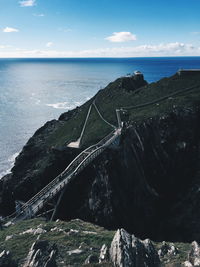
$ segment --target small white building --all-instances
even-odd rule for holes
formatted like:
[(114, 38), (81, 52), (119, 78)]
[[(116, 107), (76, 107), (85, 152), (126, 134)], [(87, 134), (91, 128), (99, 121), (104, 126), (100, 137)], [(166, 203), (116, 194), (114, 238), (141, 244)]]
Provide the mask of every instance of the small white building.
[(143, 75), (142, 72), (138, 71), (134, 71), (134, 75)]
[(134, 71), (134, 75), (133, 76), (135, 80), (143, 80), (144, 78), (143, 73), (139, 71)]

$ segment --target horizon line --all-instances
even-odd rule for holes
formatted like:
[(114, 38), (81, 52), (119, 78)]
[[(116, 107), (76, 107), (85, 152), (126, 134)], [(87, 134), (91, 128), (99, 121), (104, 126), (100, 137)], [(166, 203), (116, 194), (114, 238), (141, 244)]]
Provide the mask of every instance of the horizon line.
[(143, 56), (125, 57), (0, 57), (0, 59), (129, 59), (146, 58), (189, 58), (187, 57), (193, 58), (200, 57), (200, 55), (198, 56), (183, 56), (179, 55), (181, 56)]

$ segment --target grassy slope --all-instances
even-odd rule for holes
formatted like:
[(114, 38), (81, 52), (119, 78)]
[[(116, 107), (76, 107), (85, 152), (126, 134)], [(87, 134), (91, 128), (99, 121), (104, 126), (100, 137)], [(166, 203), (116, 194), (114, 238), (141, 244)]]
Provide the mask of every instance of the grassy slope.
[[(18, 263), (22, 263), (24, 259), (27, 255), (32, 243), (36, 241), (38, 235), (28, 234), (20, 235), (18, 234), (31, 228), (37, 228), (39, 225), (48, 232), (41, 235), (40, 240), (48, 240), (51, 244), (55, 243), (58, 247), (58, 251), (57, 262), (58, 266), (65, 266), (69, 264), (72, 264), (76, 266), (81, 266), (89, 255), (93, 254), (98, 256), (101, 248), (103, 244), (110, 245), (114, 235), (114, 232), (105, 230), (105, 229), (89, 223), (84, 222), (80, 220), (73, 220), (69, 222), (46, 222), (42, 219), (35, 219), (31, 220), (23, 221), (0, 232), (0, 251), (4, 249), (11, 251), (13, 257)], [(83, 253), (79, 255), (73, 255), (69, 256), (67, 252), (79, 248), (80, 244), (82, 244)], [(49, 230), (55, 227), (62, 228), (65, 232), (52, 232)], [(77, 233), (68, 235), (67, 233), (71, 229), (80, 231)], [(15, 235), (11, 240), (5, 241), (6, 236), (10, 235)], [(89, 234), (82, 231), (94, 232), (97, 234), (89, 233)]]
[[(149, 102), (170, 94), (178, 90), (184, 89), (195, 85), (199, 85), (199, 87), (191, 92), (181, 95), (175, 96), (159, 103), (149, 106), (141, 108), (129, 110), (128, 113), (129, 119), (135, 121), (142, 121), (150, 117), (161, 116), (173, 109), (175, 107), (191, 107), (200, 102), (200, 76), (180, 77), (177, 75), (167, 78), (165, 78), (155, 83), (150, 84), (136, 91), (128, 91), (121, 87), (122, 82), (120, 81), (124, 78), (120, 78), (110, 84), (104, 89), (99, 91), (95, 96), (96, 104), (106, 120), (117, 126), (115, 109), (121, 107), (132, 106)], [(77, 115), (64, 123), (59, 129), (50, 136), (48, 141), (49, 145), (65, 145), (68, 141), (75, 140), (80, 136), (81, 131), (90, 103), (91, 105), (92, 99), (80, 107)], [(111, 131), (111, 128), (101, 120), (94, 108), (93, 107), (83, 139), (82, 146), (86, 147), (91, 144), (95, 143)]]

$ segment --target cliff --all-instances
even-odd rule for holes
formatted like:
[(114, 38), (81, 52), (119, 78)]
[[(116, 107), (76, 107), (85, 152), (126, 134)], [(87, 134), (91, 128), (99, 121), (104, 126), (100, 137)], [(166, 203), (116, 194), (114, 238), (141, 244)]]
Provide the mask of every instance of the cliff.
[[(200, 177), (199, 152), (200, 137), (199, 132), (200, 108), (200, 75), (185, 77), (175, 75), (148, 85), (144, 80), (135, 81), (134, 77), (119, 78), (104, 89), (99, 91), (96, 96), (80, 107), (61, 115), (59, 119), (47, 123), (35, 133), (33, 137), (29, 140), (17, 158), (11, 174), (4, 177), (0, 182), (0, 209), (3, 215), (11, 213), (14, 209), (14, 200), (21, 200), (26, 201), (59, 174), (83, 148), (95, 143), (112, 130), (105, 124), (93, 109), (84, 134), (81, 149), (70, 149), (65, 145), (72, 140), (76, 140), (80, 134), (88, 108), (94, 99), (98, 107), (106, 120), (115, 125), (117, 124), (115, 112), (115, 108), (126, 107), (127, 112), (121, 115), (125, 123), (119, 146), (109, 148), (74, 179), (66, 189), (57, 213), (57, 217), (66, 220), (77, 218), (95, 223), (109, 229), (123, 228), (141, 238), (150, 238), (154, 240), (185, 241), (200, 240), (199, 221), (200, 223), (199, 194)], [(139, 108), (128, 109), (131, 106), (145, 104), (149, 104)], [(185, 88), (195, 87), (192, 91), (184, 91)], [(172, 94), (183, 89), (182, 93), (176, 95)]]

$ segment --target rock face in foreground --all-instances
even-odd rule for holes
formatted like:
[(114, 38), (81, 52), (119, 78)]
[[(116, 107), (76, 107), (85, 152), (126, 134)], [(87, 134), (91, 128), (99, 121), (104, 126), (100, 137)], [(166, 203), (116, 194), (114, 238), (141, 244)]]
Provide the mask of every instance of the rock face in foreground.
[(121, 229), (117, 231), (111, 244), (110, 253), (112, 263), (117, 267), (156, 267), (160, 266), (160, 261), (158, 255), (158, 254), (150, 240), (147, 239), (143, 241), (140, 240), (133, 235), (128, 234), (124, 229)]
[(188, 261), (187, 261), (183, 264), (187, 267), (198, 266), (200, 266), (200, 248), (199, 244), (195, 241), (193, 241), (191, 245), (191, 249), (188, 255)]

